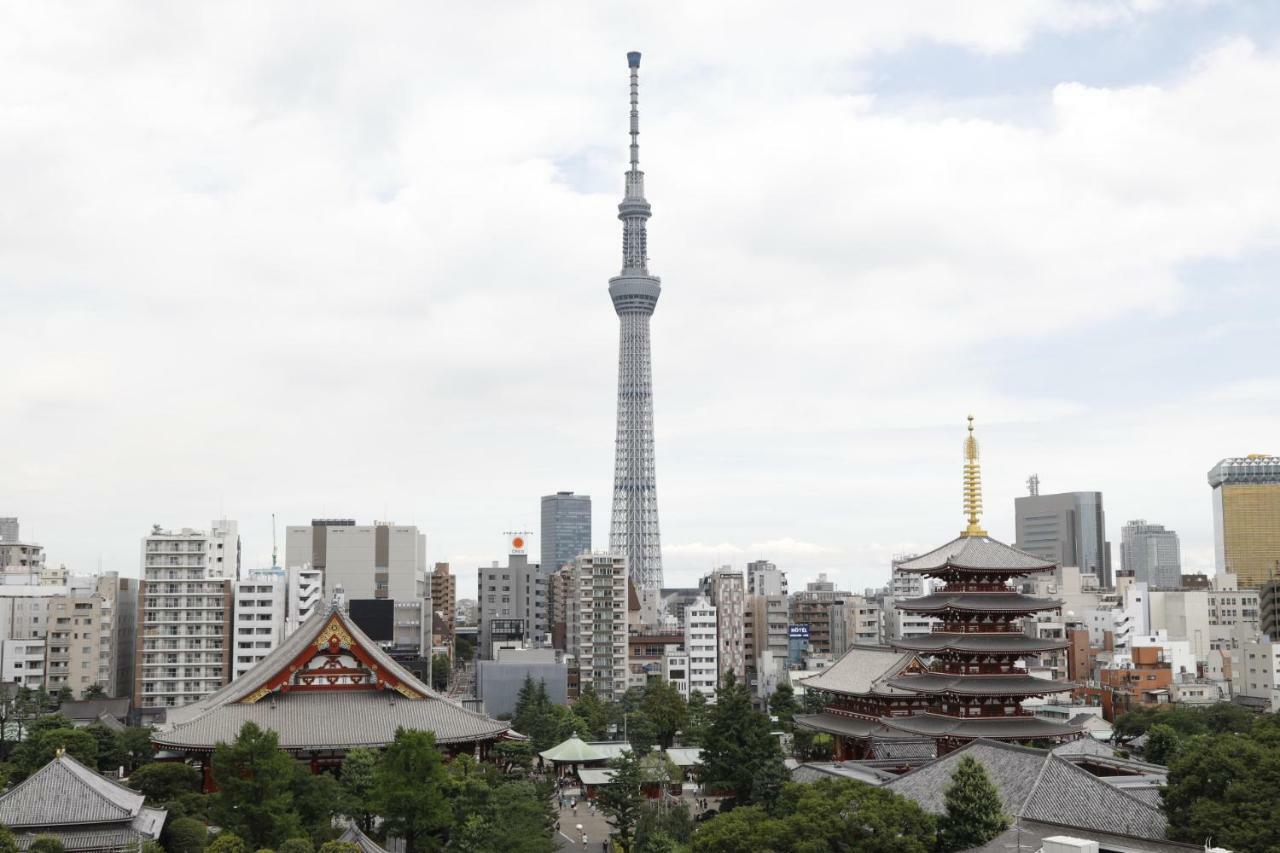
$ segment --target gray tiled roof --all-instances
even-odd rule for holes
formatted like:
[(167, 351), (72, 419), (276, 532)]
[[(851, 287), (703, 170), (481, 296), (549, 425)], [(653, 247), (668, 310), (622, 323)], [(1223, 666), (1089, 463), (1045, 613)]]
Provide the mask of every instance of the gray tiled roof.
[(918, 658), (914, 653), (898, 651), (887, 647), (854, 645), (833, 664), (814, 676), (798, 682), (806, 689), (811, 689), (851, 694), (858, 694), (874, 692), (897, 692), (887, 686), (886, 679), (896, 675)]
[(897, 564), (895, 568), (911, 573), (925, 573), (944, 568), (964, 570), (982, 570), (986, 569), (1019, 570), (1023, 573), (1042, 572), (1054, 569), (1056, 564), (1010, 546), (989, 537), (960, 537), (928, 553)]
[(873, 734), (889, 735), (893, 734), (878, 720), (870, 720), (860, 717), (852, 717), (824, 712), (812, 715), (797, 715), (792, 719), (795, 725), (806, 729), (851, 737), (867, 737)]
[(919, 652), (951, 651), (981, 653), (1003, 652), (1019, 655), (1062, 649), (1069, 645), (1068, 641), (1033, 637), (1018, 633), (996, 632), (981, 634), (964, 634), (941, 632), (935, 632), (924, 636), (892, 641), (894, 648)]
[(1110, 785), (1062, 758), (1046, 751), (988, 741), (976, 741), (929, 764), (911, 771), (887, 784), (888, 788), (919, 803), (925, 810), (938, 814), (945, 812), (944, 793), (962, 757), (970, 755), (982, 764), (1000, 794), (1005, 812), (1015, 817), (1068, 827), (1078, 827), (1096, 832), (1163, 841), (1167, 823), (1159, 809)]
[(64, 753), (55, 758), (0, 798), (0, 824), (13, 828), (39, 826), (131, 822), (143, 808), (143, 795), (105, 778)]
[(210, 749), (219, 742), (233, 742), (245, 722), (253, 722), (262, 729), (276, 731), (282, 749), (326, 748), (335, 749), (382, 746), (392, 742), (397, 728), (432, 731), (440, 744), (496, 739), (510, 726), (440, 697), (411, 700), (389, 691), (345, 690), (284, 693), (275, 702), (268, 698), (251, 704), (233, 702), (217, 706), (191, 721), (152, 736), (157, 746), (181, 749)]
[(1075, 688), (1073, 683), (1043, 679), (1024, 673), (1007, 674), (967, 675), (933, 672), (909, 673), (888, 680), (890, 686), (921, 693), (949, 693), (972, 696), (1029, 696), (1069, 691)]
[(341, 842), (351, 843), (359, 847), (362, 853), (387, 853), (387, 851), (370, 838), (358, 828), (354, 822), (350, 822), (337, 840)]
[(932, 713), (924, 713), (908, 716), (896, 717), (886, 720), (887, 724), (900, 732), (934, 737), (945, 736), (960, 738), (1002, 738), (1023, 740), (1046, 737), (1060, 737), (1079, 733), (1079, 727), (1069, 724), (1063, 724), (1030, 716), (1002, 717), (976, 717), (964, 718)]
[(1026, 595), (1012, 591), (1008, 592), (940, 592), (894, 602), (895, 608), (903, 611), (929, 613), (947, 610), (974, 613), (994, 612), (1017, 613), (1029, 613), (1057, 608), (1062, 605), (1062, 601)]
[(127, 719), (130, 711), (131, 700), (127, 697), (122, 698), (109, 698), (91, 699), (70, 701), (62, 703), (59, 710), (74, 722), (87, 724), (100, 720), (102, 715), (106, 714), (118, 720)]
[(1063, 743), (1050, 750), (1055, 754), (1064, 756), (1073, 755), (1091, 755), (1110, 758), (1118, 757), (1116, 748), (1090, 737), (1085, 737)]

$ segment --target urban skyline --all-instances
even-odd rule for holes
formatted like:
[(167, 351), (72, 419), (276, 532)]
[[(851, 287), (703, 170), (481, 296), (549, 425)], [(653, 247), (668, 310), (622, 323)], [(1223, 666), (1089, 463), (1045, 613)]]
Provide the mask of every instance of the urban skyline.
[[(21, 449), (3, 510), (70, 570), (137, 572), (139, 541), (152, 524), (201, 527), (213, 516), (239, 520), (249, 567), (268, 564), (271, 513), (290, 525), (329, 515), (415, 524), (428, 535), (428, 559), (469, 567), (502, 557), (501, 530), (536, 528), (537, 496), (562, 488), (597, 496), (594, 539), (604, 542), (615, 362), (598, 275), (614, 263), (619, 55), (632, 45), (645, 48), (653, 189), (661, 198), (662, 271), (682, 283), (655, 330), (667, 586), (689, 585), (710, 566), (768, 558), (800, 580), (824, 570), (852, 590), (885, 582), (890, 556), (939, 542), (954, 526), (947, 438), (964, 412), (975, 411), (998, 454), (986, 467), (987, 529), (1013, 542), (1012, 503), (1033, 470), (1048, 493), (1090, 489), (1105, 494), (1113, 544), (1124, 519), (1151, 517), (1180, 533), (1185, 571), (1212, 567), (1212, 513), (1205, 472), (1220, 459), (1276, 450), (1276, 383), (1265, 348), (1279, 313), (1267, 230), (1279, 215), (1268, 190), (1277, 13), (1256, 6), (1254, 14), (1164, 8), (1109, 15), (917, 22), (902, 13), (822, 11), (784, 36), (806, 38), (811, 55), (783, 60), (763, 48), (781, 35), (746, 18), (715, 39), (685, 41), (673, 16), (638, 25), (587, 24), (590, 45), (525, 45), (520, 14), (476, 42), (422, 46), (423, 21), (412, 15), (369, 26), (389, 61), (369, 67), (344, 58), (354, 35), (332, 32), (334, 61), (316, 78), (281, 67), (317, 68), (302, 49), (234, 58), (223, 50), (242, 23), (216, 13), (185, 31), (171, 56), (140, 29), (129, 49), (62, 50), (55, 32), (8, 11), (4, 28), (40, 53), (20, 53), (28, 94), (47, 106), (21, 128), (4, 169), (19, 223), (0, 269), (8, 293), (11, 391), (3, 400), (6, 444)], [(195, 78), (159, 73), (146, 83), (164, 110), (120, 103), (107, 87), (141, 54), (162, 71), (178, 54), (192, 58)], [(278, 43), (284, 26), (315, 37), (327, 19), (255, 22), (262, 43)], [(473, 92), (470, 121), (436, 126), (415, 105), (444, 108)], [(1248, 116), (1227, 170), (1204, 140)], [(499, 233), (495, 216), (516, 194), (534, 215)], [(450, 79), (421, 73), (465, 50)], [(1154, 137), (1179, 166), (1145, 155)], [(1098, 383), (1099, 368), (1144, 382)], [(1137, 209), (1154, 210), (1152, 231), (1135, 225)], [(1239, 209), (1240, 219), (1206, 220), (1214, 209)], [(81, 221), (52, 215), (70, 205), (87, 212)], [(200, 79), (232, 81), (207, 96)], [(1092, 156), (1062, 163), (1063, 146)], [(64, 74), (85, 82), (66, 97)]]

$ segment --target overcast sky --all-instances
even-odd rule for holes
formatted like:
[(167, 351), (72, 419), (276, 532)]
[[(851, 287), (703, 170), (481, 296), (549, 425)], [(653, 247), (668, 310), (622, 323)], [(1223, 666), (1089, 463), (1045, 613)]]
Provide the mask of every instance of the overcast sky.
[(1120, 525), (1141, 516), (1179, 531), (1187, 570), (1213, 564), (1208, 470), (1220, 457), (1280, 449), (1280, 4), (1140, 0), (782, 4), (589, 3), (4, 4), (0, 13), (0, 337), (4, 349), (0, 515), (16, 515), (53, 564), (138, 574), (139, 538), (153, 525), (203, 527), (220, 515), (239, 520), (248, 567), (270, 563), (272, 512), (282, 527), (329, 515), (417, 524), (428, 534), (428, 556), (464, 574), (504, 554), (504, 530), (538, 530), (539, 495), (567, 488), (594, 497), (596, 545), (608, 545), (618, 329), (606, 282), (619, 268), (627, 115), (627, 50), (641, 50), (641, 157), (653, 209), (648, 248), (664, 291), (652, 324), (659, 498), (667, 585), (686, 585), (711, 566), (768, 557), (790, 571), (794, 587), (824, 570), (854, 589), (884, 582), (891, 554), (939, 545), (962, 529), (960, 474), (965, 415), (973, 412), (982, 444), (987, 530), (1012, 543), (1013, 500), (1036, 471), (1046, 491), (1102, 490), (1117, 561)]

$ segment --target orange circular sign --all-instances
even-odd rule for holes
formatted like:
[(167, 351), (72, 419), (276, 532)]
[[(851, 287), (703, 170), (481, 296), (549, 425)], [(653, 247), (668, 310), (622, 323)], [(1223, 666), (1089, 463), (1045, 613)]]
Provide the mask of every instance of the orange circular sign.
[(518, 536), (512, 539), (512, 546), (517, 549), (523, 549), (525, 544), (523, 538)]

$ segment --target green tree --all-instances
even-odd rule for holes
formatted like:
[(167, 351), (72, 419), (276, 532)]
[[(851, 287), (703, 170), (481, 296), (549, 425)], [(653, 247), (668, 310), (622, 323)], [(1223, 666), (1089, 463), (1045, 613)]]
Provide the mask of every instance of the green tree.
[(431, 675), (432, 687), (437, 691), (443, 692), (447, 690), (451, 668), (451, 662), (448, 655), (443, 653), (439, 653), (432, 656), (431, 663)]
[(826, 703), (826, 697), (823, 693), (813, 690), (806, 690), (801, 698), (800, 705), (804, 714), (811, 715), (820, 713), (824, 710)]
[(636, 710), (625, 715), (622, 731), (625, 739), (638, 754), (643, 755), (648, 753), (658, 745), (659, 737), (658, 727), (649, 715), (642, 710)]
[(62, 842), (55, 835), (38, 835), (32, 842), (28, 849), (30, 853), (65, 853), (65, 848)]
[(517, 772), (528, 771), (533, 765), (535, 754), (532, 744), (527, 741), (503, 741), (496, 745), (491, 752), (495, 759), (503, 763), (507, 769)]
[(376, 812), (373, 800), (375, 771), (380, 756), (377, 751), (365, 748), (356, 748), (347, 752), (341, 768), (339, 780), (343, 813), (351, 817), (362, 832), (367, 834), (372, 832), (375, 824)]
[(940, 847), (945, 851), (960, 851), (983, 845), (1008, 827), (1010, 819), (1004, 814), (1000, 794), (990, 779), (983, 765), (969, 754), (961, 758), (944, 793), (945, 813), (941, 821), (939, 837)]
[(188, 817), (181, 817), (166, 822), (163, 833), (163, 842), (168, 853), (202, 853), (209, 844), (208, 831), (204, 823), (196, 819)]
[(66, 727), (51, 728), (42, 720), (34, 721), (29, 725), (27, 738), (12, 751), (11, 771), (14, 782), (24, 779), (54, 759), (60, 749), (88, 767), (96, 769), (98, 745), (93, 735), (82, 729), (73, 728), (68, 719), (60, 714), (46, 719), (64, 722)]
[(455, 666), (459, 668), (473, 660), (475, 648), (475, 642), (469, 637), (458, 633), (454, 638), (454, 654)]
[(617, 840), (625, 853), (631, 850), (635, 827), (646, 799), (642, 789), (643, 778), (640, 758), (636, 752), (627, 749), (608, 763), (614, 772), (608, 785), (602, 786), (597, 796), (597, 805), (617, 834)]
[(277, 853), (314, 853), (314, 847), (309, 839), (301, 837), (296, 837), (285, 840), (277, 849)]
[(11, 830), (0, 824), (0, 853), (18, 853), (18, 848), (16, 839)]
[(199, 792), (201, 780), (199, 770), (186, 764), (175, 762), (159, 762), (146, 765), (133, 772), (128, 779), (128, 785), (144, 794), (147, 799), (157, 803), (166, 803), (183, 795)]
[[(1280, 811), (1280, 747), (1247, 735), (1228, 733), (1219, 735), (1194, 737), (1175, 753), (1169, 764), (1168, 786), (1162, 791), (1162, 807), (1168, 818), (1170, 839), (1198, 843), (1211, 837), (1216, 845), (1239, 851), (1280, 851), (1280, 822), (1274, 818)], [(1262, 734), (1266, 729), (1255, 723)]]
[(797, 708), (794, 690), (788, 682), (781, 682), (769, 698), (769, 712), (778, 719), (779, 724), (787, 730), (791, 730), (792, 720)]
[(710, 722), (707, 698), (700, 690), (691, 690), (687, 705), (687, 722), (681, 738), (682, 744), (689, 746), (699, 746), (704, 742)]
[(549, 785), (540, 785), (526, 781), (506, 781), (492, 788), (484, 806), (473, 812), (451, 832), (448, 850), (458, 853), (489, 853), (496, 850), (505, 853), (552, 853), (558, 848), (554, 840), (555, 812), (551, 804), (552, 790)]
[[(635, 845), (636, 853), (644, 853), (651, 848), (650, 840), (658, 836), (676, 844), (687, 844), (693, 835), (693, 824), (688, 805), (682, 802), (671, 805), (648, 800), (642, 807), (635, 827)], [(652, 849), (664, 849), (659, 846)]]
[(384, 821), (383, 828), (387, 834), (404, 840), (406, 853), (417, 853), (439, 847), (452, 821), (450, 806), (445, 794), (448, 778), (432, 732), (398, 729), (393, 743), (386, 748), (375, 772), (375, 802)]
[(82, 696), (83, 700), (88, 700), (106, 698), (106, 690), (102, 684), (95, 682), (84, 689)]
[(792, 748), (794, 756), (803, 761), (829, 761), (834, 755), (834, 739), (828, 734), (797, 727), (794, 731), (792, 741)]
[(121, 746), (124, 752), (125, 758), (126, 771), (130, 773), (153, 760), (155, 749), (151, 741), (152, 731), (150, 727), (126, 727), (119, 735)]
[[(294, 804), (302, 830), (314, 840), (322, 842), (330, 837), (334, 818), (343, 811), (343, 797), (340, 785), (334, 775), (327, 773), (313, 773), (295, 762), (294, 770), (295, 776), (291, 788)], [(284, 853), (282, 845), (278, 853)]]
[(746, 686), (737, 682), (730, 671), (717, 693), (716, 703), (709, 709), (710, 724), (703, 743), (701, 777), (708, 788), (727, 792), (737, 804), (750, 803), (756, 777), (762, 775), (776, 780), (783, 760), (780, 748), (772, 733), (768, 718), (753, 708)]
[(360, 853), (360, 847), (354, 843), (335, 840), (325, 842), (319, 849), (317, 853)]
[(600, 698), (593, 688), (589, 686), (583, 691), (573, 706), (574, 713), (585, 723), (586, 731), (582, 733), (585, 740), (600, 740), (606, 737), (610, 718), (610, 710), (608, 704)]
[(662, 679), (657, 679), (646, 684), (640, 708), (653, 725), (658, 744), (664, 749), (673, 746), (676, 734), (686, 726), (688, 717), (687, 704), (675, 685)]
[(219, 791), (211, 797), (210, 814), (216, 824), (246, 841), (252, 848), (275, 847), (281, 842), (301, 833), (301, 824), (294, 806), (293, 785), (299, 769), (295, 760), (279, 749), (277, 734), (273, 731), (264, 731), (252, 722), (245, 722), (233, 744), (218, 744), (211, 755), (212, 774)]
[(119, 735), (101, 723), (94, 722), (81, 730), (91, 735), (95, 740), (97, 745), (97, 770), (104, 772), (114, 772), (119, 768), (127, 765), (127, 757)]
[(60, 708), (63, 704), (74, 701), (74, 695), (72, 689), (65, 685), (60, 687), (54, 696), (54, 702), (56, 706)]
[(1168, 725), (1162, 723), (1158, 723), (1151, 726), (1146, 733), (1147, 740), (1142, 750), (1144, 760), (1157, 764), (1167, 764), (1181, 745), (1182, 737), (1175, 729)]
[(141, 847), (141, 853), (166, 853), (165, 847), (160, 842), (153, 840), (144, 843)]
[[(695, 853), (760, 853), (765, 850), (771, 853), (780, 853), (793, 849), (785, 844), (783, 837), (784, 828), (781, 821), (771, 819), (760, 806), (743, 806), (718, 815), (700, 826), (694, 833), (690, 849)], [(817, 851), (823, 849), (815, 844), (811, 849)], [(845, 847), (851, 851), (857, 848)]]
[(249, 853), (249, 848), (243, 839), (230, 832), (225, 831), (220, 832), (206, 848), (206, 853)]

